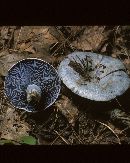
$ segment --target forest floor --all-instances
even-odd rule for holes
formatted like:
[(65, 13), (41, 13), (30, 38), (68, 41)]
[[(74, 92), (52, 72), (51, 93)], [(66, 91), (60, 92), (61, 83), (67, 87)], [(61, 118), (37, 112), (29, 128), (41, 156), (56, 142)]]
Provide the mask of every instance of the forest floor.
[[(123, 95), (108, 102), (97, 102), (86, 99), (74, 94), (62, 83), (62, 88), (59, 96), (56, 102), (50, 107), (41, 113), (29, 113), (23, 110), (17, 109), (12, 106), (4, 94), (4, 80), (10, 67), (20, 60), (27, 58), (39, 58), (46, 61), (54, 66), (56, 69), (62, 60), (69, 54), (75, 51), (81, 51), (94, 52), (120, 59), (124, 64), (126, 66), (128, 75), (130, 76), (130, 26), (1, 26), (0, 29), (0, 144), (4, 144), (11, 143), (19, 145), (25, 143), (29, 144), (48, 145), (62, 145), (66, 144), (70, 145), (85, 144), (130, 144), (130, 88)], [(23, 136), (27, 140), (23, 140)], [(67, 109), (68, 115), (66, 112)]]

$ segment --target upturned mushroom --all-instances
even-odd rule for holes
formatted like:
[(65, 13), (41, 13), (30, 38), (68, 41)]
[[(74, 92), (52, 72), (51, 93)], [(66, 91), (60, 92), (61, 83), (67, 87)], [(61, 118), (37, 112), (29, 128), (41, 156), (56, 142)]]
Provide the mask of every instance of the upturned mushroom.
[(12, 104), (17, 108), (25, 110), (29, 112), (36, 112), (41, 108), (44, 110), (53, 104), (57, 98), (59, 94), (61, 86), (61, 81), (56, 70), (53, 66), (46, 62), (42, 60), (35, 58), (29, 58), (31, 59), (26, 59), (22, 60), (17, 63), (9, 70), (7, 75), (5, 78), (5, 93), (11, 103)]
[(129, 88), (130, 84), (130, 79), (126, 71), (126, 69), (122, 62), (118, 59), (112, 58), (112, 57), (94, 53), (90, 52), (74, 52), (70, 54), (60, 63), (58, 70), (59, 75), (64, 84), (73, 92), (78, 95), (82, 97), (97, 101), (108, 101), (115, 98), (116, 97), (121, 95)]

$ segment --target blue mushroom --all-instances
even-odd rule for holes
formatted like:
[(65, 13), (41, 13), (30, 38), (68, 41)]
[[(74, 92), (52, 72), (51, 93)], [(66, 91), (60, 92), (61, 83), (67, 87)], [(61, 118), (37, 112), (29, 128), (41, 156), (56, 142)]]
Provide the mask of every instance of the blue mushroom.
[(126, 71), (126, 69), (122, 62), (118, 59), (112, 58), (112, 57), (99, 54), (90, 52), (74, 52), (70, 54), (60, 63), (58, 70), (59, 75), (64, 84), (76, 94), (82, 97), (97, 101), (108, 101), (115, 98), (116, 97), (121, 95), (129, 88), (130, 84), (130, 79)]
[(59, 94), (61, 87), (61, 83), (60, 79), (56, 70), (53, 66), (46, 62), (42, 60), (35, 58), (29, 58), (31, 59), (26, 59), (22, 60), (17, 63), (9, 70), (7, 75), (5, 78), (5, 93), (11, 103), (12, 104), (17, 108), (25, 110), (29, 112), (36, 112), (40, 110), (38, 109), (45, 109), (52, 105), (56, 100)]

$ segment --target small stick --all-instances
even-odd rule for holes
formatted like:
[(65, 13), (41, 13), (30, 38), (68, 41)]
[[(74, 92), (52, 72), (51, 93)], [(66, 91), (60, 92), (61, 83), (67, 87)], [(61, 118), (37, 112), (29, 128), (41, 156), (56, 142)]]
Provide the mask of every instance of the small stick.
[(15, 44), (14, 51), (16, 48), (17, 44), (18, 44), (21, 33), (21, 32), (23, 28), (24, 27), (21, 27), (19, 32), (17, 40)]
[(117, 137), (119, 144), (121, 144), (120, 140), (118, 136), (108, 125), (97, 120), (94, 120), (97, 122), (105, 126), (110, 130), (111, 130), (113, 134)]
[(58, 133), (58, 132), (54, 130), (55, 134), (56, 132), (57, 134), (66, 144), (70, 144), (66, 139), (61, 136), (62, 135)]

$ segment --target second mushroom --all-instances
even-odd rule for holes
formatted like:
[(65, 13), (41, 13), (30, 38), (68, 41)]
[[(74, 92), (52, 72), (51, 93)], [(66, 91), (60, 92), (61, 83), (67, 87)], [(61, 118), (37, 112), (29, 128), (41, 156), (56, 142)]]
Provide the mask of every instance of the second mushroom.
[(58, 69), (59, 75), (61, 78), (64, 84), (75, 93), (82, 97), (97, 101), (108, 101), (115, 98), (116, 97), (121, 95), (129, 88), (130, 84), (130, 79), (127, 73), (126, 74), (126, 69), (122, 62), (118, 59), (112, 58), (112, 57), (99, 54), (90, 52), (74, 52), (70, 54), (60, 63), (60, 65)]

